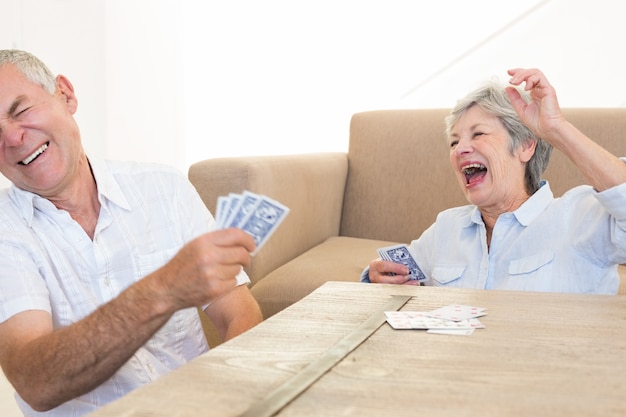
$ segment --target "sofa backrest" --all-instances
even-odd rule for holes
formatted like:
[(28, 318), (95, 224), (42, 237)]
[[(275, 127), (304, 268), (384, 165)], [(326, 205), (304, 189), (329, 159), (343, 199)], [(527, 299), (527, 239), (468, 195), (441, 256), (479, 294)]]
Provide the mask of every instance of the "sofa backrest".
[[(190, 180), (211, 212), (215, 214), (215, 208), (218, 197), (227, 195), (232, 192), (240, 193), (246, 190), (264, 194), (286, 205), (291, 210), (284, 222), (246, 269), (253, 284), (270, 272), (331, 236), (336, 236), (339, 230), (342, 200), (347, 172), (347, 158), (345, 153), (328, 153), (215, 158), (199, 161), (190, 167), (188, 174)], [(300, 239), (301, 234), (308, 238)]]
[[(432, 224), (439, 212), (447, 208), (467, 204), (449, 165), (448, 148), (444, 130), (444, 119), (450, 109), (418, 109), (414, 110), (383, 110), (357, 113), (352, 118), (350, 126), (350, 138), (348, 156), (349, 168), (344, 199), (340, 235), (346, 236), (402, 242), (408, 242), (420, 236), (425, 229)], [(567, 119), (594, 140), (616, 155), (626, 157), (626, 108), (574, 108), (562, 109)], [(555, 150), (544, 178), (548, 179), (556, 196), (577, 185), (585, 183), (584, 178), (575, 166), (559, 151)]]

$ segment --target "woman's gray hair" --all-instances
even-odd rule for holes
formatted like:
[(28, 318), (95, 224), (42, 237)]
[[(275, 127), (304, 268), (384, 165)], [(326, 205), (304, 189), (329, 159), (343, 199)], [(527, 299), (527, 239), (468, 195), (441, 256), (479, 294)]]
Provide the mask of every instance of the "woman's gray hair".
[[(547, 167), (552, 150), (552, 145), (534, 135), (520, 120), (510, 102), (504, 87), (493, 80), (469, 94), (464, 98), (460, 99), (445, 120), (446, 126), (446, 136), (449, 137), (454, 126), (467, 110), (475, 105), (480, 106), (485, 112), (498, 118), (510, 135), (509, 151), (513, 154), (514, 150), (523, 144), (534, 140), (537, 144), (533, 155), (526, 165), (525, 176), (526, 191), (531, 195), (539, 189), (542, 175)], [(529, 100), (528, 93), (518, 88), (525, 100)]]
[(56, 87), (56, 77), (42, 61), (33, 55), (27, 52), (19, 50), (12, 49), (10, 50), (0, 50), (0, 67), (11, 63), (28, 80), (42, 87), (51, 94), (54, 94)]

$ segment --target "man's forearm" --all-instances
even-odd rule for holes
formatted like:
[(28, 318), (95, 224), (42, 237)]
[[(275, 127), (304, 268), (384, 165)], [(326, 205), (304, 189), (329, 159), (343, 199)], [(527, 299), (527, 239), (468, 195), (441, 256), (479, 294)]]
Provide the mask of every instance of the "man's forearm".
[(155, 303), (155, 293), (150, 287), (148, 280), (144, 280), (125, 290), (119, 297), (104, 305), (84, 319), (68, 327), (60, 329), (35, 339), (13, 352), (9, 361), (10, 365), (5, 371), (24, 400), (37, 410), (47, 410), (92, 390), (108, 379), (174, 314), (166, 305)]
[(207, 307), (205, 312), (216, 326), (222, 340), (226, 341), (246, 331), (262, 321), (263, 317), (258, 304), (245, 285), (240, 285), (224, 296)]

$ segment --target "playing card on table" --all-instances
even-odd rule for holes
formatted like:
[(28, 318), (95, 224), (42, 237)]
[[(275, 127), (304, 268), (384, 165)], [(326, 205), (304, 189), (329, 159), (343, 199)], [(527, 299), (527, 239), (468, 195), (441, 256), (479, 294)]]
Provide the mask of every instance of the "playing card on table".
[(256, 194), (245, 190), (242, 194), (231, 193), (228, 197), (219, 197), (216, 208), (216, 217), (217, 228), (224, 229), (222, 228), (236, 227), (242, 229), (253, 237), (256, 244), (256, 248), (252, 255), (256, 253), (267, 241), (287, 215), (289, 212), (289, 208), (274, 200), (266, 196)]
[(428, 328), (427, 333), (434, 334), (455, 335), (460, 335), (467, 336), (473, 334), (475, 330), (474, 328), (470, 329), (429, 329)]
[(426, 316), (423, 312), (413, 311), (386, 311), (384, 313), (387, 321), (389, 325), (395, 329), (425, 329), (429, 327), (423, 327), (424, 320), (428, 320), (433, 319)]
[(427, 281), (427, 278), (424, 274), (411, 254), (407, 245), (405, 244), (400, 244), (379, 248), (377, 251), (381, 259), (404, 265), (408, 267), (411, 280), (416, 280), (420, 282)]
[(386, 320), (394, 329), (416, 329), (439, 330), (464, 330), (480, 328), (485, 328), (476, 317), (465, 320), (457, 321), (430, 317), (427, 312), (411, 311), (389, 311), (385, 312)]
[(460, 321), (480, 317), (486, 315), (486, 309), (479, 307), (453, 304), (425, 313), (430, 317), (454, 321)]

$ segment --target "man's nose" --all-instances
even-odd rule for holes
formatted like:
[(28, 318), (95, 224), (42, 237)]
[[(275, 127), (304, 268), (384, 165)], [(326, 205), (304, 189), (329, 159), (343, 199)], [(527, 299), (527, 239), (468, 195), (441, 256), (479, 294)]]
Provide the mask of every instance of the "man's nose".
[(6, 145), (11, 147), (20, 146), (23, 142), (24, 135), (25, 131), (23, 127), (16, 123), (12, 121), (6, 121), (0, 124), (0, 141)]

